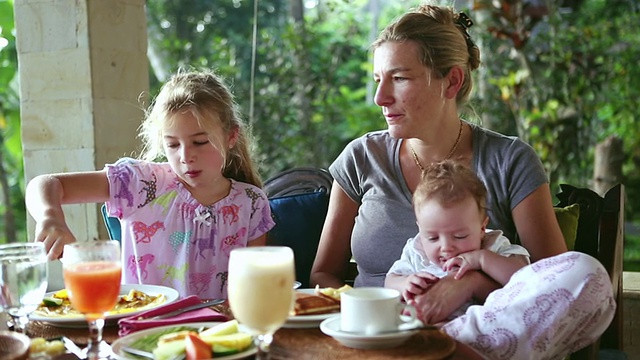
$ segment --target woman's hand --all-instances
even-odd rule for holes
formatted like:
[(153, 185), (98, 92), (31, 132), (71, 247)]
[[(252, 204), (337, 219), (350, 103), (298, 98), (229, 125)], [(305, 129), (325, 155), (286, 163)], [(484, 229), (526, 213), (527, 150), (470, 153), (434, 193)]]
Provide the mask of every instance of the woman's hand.
[(435, 324), (444, 321), (448, 318), (460, 307), (474, 298), (483, 301), (489, 293), (499, 287), (497, 283), (483, 273), (476, 271), (471, 271), (459, 280), (450, 275), (446, 276), (430, 286), (428, 290), (422, 294), (417, 296), (408, 303), (415, 307), (418, 312), (419, 318), (426, 324)]

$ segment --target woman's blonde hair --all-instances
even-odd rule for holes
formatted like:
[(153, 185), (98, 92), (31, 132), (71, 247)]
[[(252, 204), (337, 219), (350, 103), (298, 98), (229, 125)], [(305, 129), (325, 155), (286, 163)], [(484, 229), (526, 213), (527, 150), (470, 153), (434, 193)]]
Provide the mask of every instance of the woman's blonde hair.
[(460, 163), (453, 160), (446, 160), (428, 165), (422, 174), (422, 178), (415, 191), (413, 197), (413, 201), (414, 209), (417, 209), (428, 201), (434, 200), (443, 206), (455, 204), (471, 196), (477, 204), (482, 216), (486, 216), (486, 205), (487, 191), (485, 185), (472, 170)]
[[(147, 112), (146, 117), (140, 128), (140, 135), (144, 145), (141, 158), (148, 161), (154, 161), (165, 156), (163, 145), (163, 129), (175, 119), (175, 115), (180, 112), (189, 111), (193, 114), (199, 125), (209, 136), (209, 140), (223, 155), (225, 162), (222, 172), (225, 177), (262, 187), (262, 182), (251, 156), (251, 142), (248, 125), (243, 120), (232, 93), (221, 77), (210, 70), (204, 70), (198, 71), (181, 69), (165, 83)], [(233, 148), (228, 147), (224, 138), (218, 138), (220, 128), (225, 136), (237, 131), (237, 140)]]
[(419, 45), (420, 51), (420, 60), (422, 64), (431, 69), (441, 78), (447, 75), (451, 68), (455, 66), (461, 67), (464, 72), (464, 81), (456, 97), (458, 105), (463, 105), (468, 101), (473, 85), (471, 72), (480, 66), (480, 51), (468, 35), (467, 29), (472, 24), (463, 13), (456, 14), (452, 8), (430, 5), (422, 5), (417, 8), (413, 9), (397, 18), (382, 31), (371, 47), (373, 51), (385, 42), (398, 42), (413, 41)]

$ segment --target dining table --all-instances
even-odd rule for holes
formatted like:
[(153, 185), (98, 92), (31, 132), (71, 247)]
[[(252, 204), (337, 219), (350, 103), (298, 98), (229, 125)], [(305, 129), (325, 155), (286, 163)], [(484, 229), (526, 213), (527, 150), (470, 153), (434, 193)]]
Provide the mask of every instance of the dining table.
[[(276, 332), (270, 348), (270, 358), (275, 360), (280, 359), (318, 360), (329, 359), (371, 359), (375, 360), (396, 359), (414, 359), (431, 360), (450, 359), (456, 348), (455, 340), (442, 331), (433, 327), (421, 329), (399, 346), (385, 349), (359, 349), (346, 347), (333, 338), (323, 333), (318, 327), (306, 328), (282, 328)], [(83, 327), (75, 328), (55, 326), (49, 323), (38, 321), (31, 321), (28, 328), (28, 335), (32, 337), (41, 337), (48, 339), (67, 337), (81, 347), (85, 346), (89, 335), (88, 329)], [(109, 325), (104, 328), (103, 340), (110, 344), (118, 338), (118, 325)], [(228, 302), (210, 307), (214, 310), (232, 319), (233, 315), (229, 309)]]

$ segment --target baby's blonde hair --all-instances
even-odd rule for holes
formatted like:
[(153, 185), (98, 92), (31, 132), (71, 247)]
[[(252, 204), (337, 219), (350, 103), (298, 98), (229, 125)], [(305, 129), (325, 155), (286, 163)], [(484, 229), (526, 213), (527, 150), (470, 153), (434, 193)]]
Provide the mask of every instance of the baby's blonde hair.
[(468, 101), (473, 85), (471, 72), (480, 66), (480, 53), (479, 49), (468, 36), (463, 19), (450, 8), (432, 5), (422, 5), (400, 16), (385, 28), (371, 47), (373, 51), (385, 42), (399, 42), (414, 41), (420, 47), (420, 60), (423, 65), (431, 69), (441, 78), (448, 74), (452, 67), (459, 66), (464, 72), (464, 81), (457, 95), (457, 105), (463, 105)]
[(453, 160), (446, 160), (428, 165), (422, 174), (422, 178), (415, 191), (413, 197), (414, 210), (420, 208), (425, 202), (434, 200), (444, 207), (448, 205), (455, 204), (471, 196), (476, 202), (482, 217), (486, 216), (486, 206), (487, 190), (483, 183), (473, 171), (462, 164)]
[[(221, 77), (210, 70), (180, 70), (163, 85), (148, 111), (140, 129), (140, 135), (144, 146), (141, 158), (148, 161), (154, 161), (165, 156), (163, 145), (163, 129), (175, 119), (175, 115), (181, 112), (188, 111), (192, 113), (199, 125), (209, 136), (210, 142), (222, 153), (225, 160), (225, 165), (222, 172), (225, 177), (252, 184), (261, 187), (262, 182), (251, 156), (251, 143), (247, 125), (243, 120), (232, 93)], [(234, 146), (229, 149), (225, 140), (216, 136), (218, 129), (222, 129), (223, 134), (228, 135), (237, 130), (237, 140)]]

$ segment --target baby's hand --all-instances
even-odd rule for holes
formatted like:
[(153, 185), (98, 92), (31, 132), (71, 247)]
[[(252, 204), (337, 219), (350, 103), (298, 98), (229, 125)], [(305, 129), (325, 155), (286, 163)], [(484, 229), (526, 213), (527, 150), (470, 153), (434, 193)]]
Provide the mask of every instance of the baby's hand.
[(402, 294), (404, 300), (408, 302), (416, 296), (421, 294), (425, 292), (428, 288), (430, 286), (439, 280), (436, 276), (426, 272), (419, 272), (408, 276), (405, 281), (405, 288)]
[(455, 272), (454, 279), (460, 279), (468, 270), (481, 269), (480, 258), (480, 251), (471, 251), (454, 257), (448, 260), (443, 266), (443, 270), (450, 272)]
[(64, 245), (75, 242), (76, 240), (65, 222), (56, 218), (50, 217), (36, 224), (35, 233), (35, 241), (42, 241), (45, 245), (45, 250), (47, 251), (49, 260), (55, 260), (61, 257), (62, 255)]

